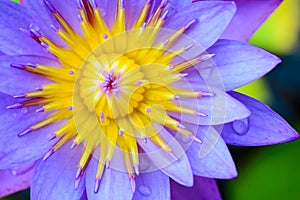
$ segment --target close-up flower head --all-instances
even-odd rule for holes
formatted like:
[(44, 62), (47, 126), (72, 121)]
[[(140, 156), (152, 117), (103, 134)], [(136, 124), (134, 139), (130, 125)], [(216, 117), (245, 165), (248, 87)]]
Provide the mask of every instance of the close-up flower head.
[(30, 200), (54, 200), (115, 199), (121, 200), (214, 199), (222, 199), (215, 179), (234, 179), (239, 175), (227, 145), (240, 146), (262, 146), (288, 142), (298, 139), (298, 133), (278, 114), (265, 104), (236, 90), (262, 77), (282, 61), (280, 57), (246, 42), (281, 2), (280, 0), (252, 1), (134, 0), (25, 0), (17, 3), (9, 0), (0, 0), (0, 37), (0, 111), (0, 198), (30, 187)]

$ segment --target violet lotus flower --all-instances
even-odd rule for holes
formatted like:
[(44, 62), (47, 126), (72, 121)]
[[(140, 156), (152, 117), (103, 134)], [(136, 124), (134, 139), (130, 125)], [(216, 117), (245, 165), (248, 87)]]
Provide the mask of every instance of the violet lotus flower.
[[(0, 54), (1, 93), (0, 160), (1, 178), (13, 175), (19, 178), (3, 184), (13, 191), (29, 186), (32, 167), (35, 166), (31, 187), (31, 199), (183, 199), (182, 193), (188, 191), (199, 199), (221, 199), (214, 179), (230, 179), (237, 176), (237, 171), (226, 144), (245, 146), (270, 145), (295, 140), (299, 136), (286, 121), (264, 104), (234, 90), (261, 77), (274, 68), (281, 61), (277, 57), (263, 50), (243, 42), (229, 39), (247, 40), (257, 27), (280, 2), (268, 0), (258, 4), (262, 15), (251, 18), (250, 23), (239, 23), (247, 19), (249, 10), (244, 9), (246, 4), (254, 6), (241, 0), (235, 2), (225, 1), (213, 1), (169, 0), (138, 1), (120, 0), (68, 0), (64, 1), (46, 0), (26, 0), (23, 6), (4, 0), (0, 4), (1, 13)], [(11, 192), (0, 190), (2, 196)]]

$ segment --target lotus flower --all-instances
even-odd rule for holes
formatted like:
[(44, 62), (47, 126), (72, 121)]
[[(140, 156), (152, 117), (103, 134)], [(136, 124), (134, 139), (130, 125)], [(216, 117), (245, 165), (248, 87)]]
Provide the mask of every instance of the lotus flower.
[[(247, 40), (258, 26), (280, 2), (271, 0), (255, 4), (260, 9), (257, 16), (248, 15), (254, 4), (244, 1), (198, 1), (193, 3), (189, 0), (174, 1), (146, 0), (137, 1), (121, 0), (71, 0), (61, 1), (49, 0), (39, 1), (27, 0), (21, 5), (4, 0), (0, 4), (1, 25), (0, 42), (1, 104), (0, 167), (7, 176), (8, 170), (18, 177), (20, 167), (30, 170), (36, 164), (31, 185), (31, 199), (182, 199), (182, 192), (189, 191), (198, 199), (212, 198), (221, 199), (214, 178), (229, 179), (237, 176), (236, 168), (226, 144), (249, 146), (276, 144), (295, 140), (299, 136), (281, 117), (264, 104), (252, 98), (232, 91), (259, 78), (274, 68), (281, 61), (277, 57), (263, 50), (240, 41), (228, 40), (232, 39)], [(29, 181), (17, 186), (11, 183), (13, 190), (22, 189), (28, 185)], [(245, 9), (245, 5), (252, 5), (250, 10)], [(1, 195), (11, 193), (4, 190)], [(240, 23), (249, 19), (249, 23)]]

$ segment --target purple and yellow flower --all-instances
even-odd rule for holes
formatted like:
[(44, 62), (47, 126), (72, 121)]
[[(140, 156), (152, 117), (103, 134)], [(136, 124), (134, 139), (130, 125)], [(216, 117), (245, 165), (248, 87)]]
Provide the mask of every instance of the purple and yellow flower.
[[(2, 30), (0, 34), (0, 73), (2, 78), (0, 86), (1, 104), (0, 169), (10, 169), (17, 175), (16, 170), (37, 161), (31, 185), (31, 199), (170, 199), (172, 190), (172, 199), (178, 198), (181, 185), (193, 188), (201, 198), (221, 198), (213, 178), (229, 179), (237, 176), (236, 168), (226, 144), (246, 146), (268, 145), (291, 141), (298, 138), (298, 134), (277, 114), (264, 104), (234, 90), (259, 78), (274, 68), (281, 61), (277, 57), (263, 50), (240, 41), (228, 40), (235, 39), (247, 40), (258, 25), (255, 20), (249, 25), (240, 23), (246, 17), (238, 10), (240, 18), (235, 18), (236, 3), (228, 1), (189, 1), (143, 0), (139, 1), (119, 0), (68, 0), (64, 1), (46, 0), (42, 1), (26, 0), (22, 6), (6, 0), (0, 2), (2, 19), (0, 23)], [(279, 1), (267, 1), (258, 8), (264, 10), (266, 5), (272, 5), (265, 14), (277, 6)], [(238, 8), (245, 9), (243, 1), (237, 1)]]

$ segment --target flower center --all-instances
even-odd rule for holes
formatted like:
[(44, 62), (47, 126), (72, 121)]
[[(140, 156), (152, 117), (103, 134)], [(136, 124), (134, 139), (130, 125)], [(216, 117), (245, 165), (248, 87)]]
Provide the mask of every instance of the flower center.
[(149, 139), (172, 158), (176, 157), (172, 150), (160, 134), (159, 126), (163, 126), (174, 130), (192, 140), (200, 141), (176, 119), (169, 116), (168, 112), (183, 113), (196, 116), (205, 116), (204, 114), (176, 103), (180, 98), (198, 98), (213, 95), (207, 92), (182, 89), (176, 87), (174, 83), (184, 80), (187, 75), (184, 71), (188, 68), (212, 57), (212, 55), (202, 55), (187, 61), (171, 64), (173, 60), (188, 51), (192, 44), (176, 49), (171, 52), (167, 51), (193, 24), (195, 20), (176, 31), (169, 32), (168, 37), (160, 41), (157, 35), (162, 32), (162, 26), (168, 13), (165, 9), (167, 1), (163, 1), (154, 13), (148, 17), (151, 4), (147, 1), (131, 30), (125, 26), (125, 10), (122, 0), (118, 1), (115, 24), (109, 29), (101, 15), (100, 10), (94, 1), (79, 1), (78, 9), (79, 13), (79, 20), (83, 35), (77, 34), (68, 23), (48, 1), (43, 0), (62, 27), (61, 28), (53, 27), (57, 35), (64, 40), (68, 47), (61, 47), (36, 30), (30, 29), (30, 36), (42, 45), (59, 60), (61, 67), (56, 67), (37, 64), (12, 64), (12, 66), (43, 76), (53, 81), (53, 83), (44, 85), (36, 90), (15, 97), (27, 98), (22, 102), (7, 108), (17, 108), (29, 106), (43, 106), (36, 112), (45, 112), (54, 111), (54, 113), (44, 120), (30, 127), (19, 135), (21, 136), (61, 120), (68, 120), (65, 124), (57, 129), (50, 139), (59, 138), (57, 142), (44, 157), (45, 160), (69, 141), (73, 140), (73, 146), (83, 143), (85, 147), (78, 165), (75, 186), (76, 188), (95, 149), (100, 148), (98, 167), (96, 177), (95, 191), (97, 193), (105, 165), (109, 166), (117, 147), (121, 149), (126, 170), (134, 188), (134, 176), (139, 173), (139, 157), (138, 142), (141, 138), (145, 143)]
[[(98, 58), (91, 62), (85, 62), (88, 64), (82, 68), (86, 69), (82, 77), (80, 80), (80, 90), (81, 96), (91, 112), (95, 107), (95, 112), (99, 115), (102, 122), (106, 119), (117, 119), (125, 116), (133, 112), (133, 111), (141, 100), (143, 100), (143, 95), (144, 89), (139, 85), (143, 82), (141, 80), (144, 76), (140, 70), (140, 66), (136, 64), (134, 60), (129, 58), (125, 54), (115, 58), (103, 52), (99, 54)], [(90, 88), (90, 90), (94, 95), (94, 99), (89, 98), (93, 96), (85, 95), (86, 88)], [(85, 76), (88, 72), (87, 71), (94, 75)], [(115, 42), (113, 39), (107, 43)], [(93, 105), (88, 102), (94, 102), (94, 105)]]
[(112, 93), (115, 95), (117, 95), (118, 91), (117, 89), (118, 87), (118, 82), (117, 78), (120, 78), (118, 77), (113, 73), (115, 72), (109, 72), (104, 74), (104, 78), (103, 82), (99, 85), (99, 89), (101, 89), (104, 93), (105, 91), (108, 95), (112, 95)]

